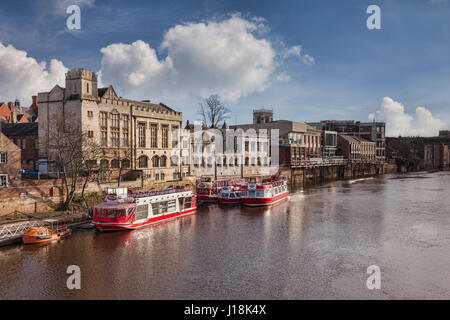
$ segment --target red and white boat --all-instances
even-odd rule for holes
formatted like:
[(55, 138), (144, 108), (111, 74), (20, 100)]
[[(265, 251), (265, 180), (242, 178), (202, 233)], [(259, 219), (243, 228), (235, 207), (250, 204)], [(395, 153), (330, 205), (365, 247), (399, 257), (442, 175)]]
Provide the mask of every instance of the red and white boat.
[(198, 201), (204, 203), (213, 203), (217, 202), (218, 198), (218, 193), (220, 192), (221, 186), (220, 186), (215, 182), (203, 182), (199, 184), (198, 184), (196, 188)]
[(129, 230), (136, 229), (151, 224), (195, 213), (196, 211), (196, 197), (191, 190), (181, 188), (144, 192), (133, 193), (124, 188), (111, 188), (107, 190), (107, 194), (104, 202), (94, 207), (93, 219), (92, 222), (100, 231), (119, 230)]
[(236, 185), (232, 186), (226, 186), (221, 189), (218, 196), (218, 200), (220, 204), (239, 204), (242, 202), (241, 199), (241, 190), (240, 186)]
[(249, 183), (243, 186), (241, 194), (242, 203), (247, 206), (265, 206), (273, 204), (285, 199), (289, 196), (289, 191), (287, 186), (287, 182), (286, 178), (282, 177), (272, 177), (268, 179), (263, 179), (261, 183)]

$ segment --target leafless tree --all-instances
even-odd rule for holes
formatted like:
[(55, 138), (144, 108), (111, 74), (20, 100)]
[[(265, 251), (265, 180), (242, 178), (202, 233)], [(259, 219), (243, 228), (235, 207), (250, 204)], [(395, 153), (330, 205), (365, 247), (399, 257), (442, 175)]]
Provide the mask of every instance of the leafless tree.
[(78, 184), (82, 183), (81, 197), (84, 204), (86, 204), (84, 197), (87, 184), (92, 175), (100, 149), (97, 143), (84, 132), (78, 124), (67, 121), (60, 115), (56, 115), (50, 118), (51, 129), (47, 141), (43, 141), (43, 147), (47, 149), (49, 153), (54, 155), (56, 164), (62, 175), (62, 181), (65, 191), (65, 198), (61, 209), (66, 210), (71, 206)]
[(199, 103), (200, 107), (198, 113), (201, 117), (204, 126), (211, 128), (218, 128), (219, 124), (229, 117), (230, 110), (224, 106), (220, 99), (219, 95), (215, 94), (217, 95), (212, 95), (208, 98), (204, 99), (203, 101)]

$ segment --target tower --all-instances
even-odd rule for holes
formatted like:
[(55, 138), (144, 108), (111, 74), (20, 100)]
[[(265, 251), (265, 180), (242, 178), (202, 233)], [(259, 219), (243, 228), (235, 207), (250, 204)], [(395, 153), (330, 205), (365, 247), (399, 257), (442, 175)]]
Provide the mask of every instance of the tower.
[(76, 99), (97, 100), (98, 96), (97, 83), (97, 75), (89, 69), (81, 68), (75, 68), (66, 73), (66, 100)]
[(262, 109), (257, 109), (253, 110), (253, 124), (260, 124), (269, 123), (273, 121), (273, 111), (274, 110), (270, 109), (260, 108)]

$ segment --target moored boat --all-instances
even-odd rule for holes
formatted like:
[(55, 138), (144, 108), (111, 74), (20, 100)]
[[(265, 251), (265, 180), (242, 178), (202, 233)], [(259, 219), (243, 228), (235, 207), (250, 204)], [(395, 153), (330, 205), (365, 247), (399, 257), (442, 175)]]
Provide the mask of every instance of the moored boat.
[(268, 179), (263, 179), (261, 183), (257, 183), (253, 182), (242, 186), (242, 190), (241, 195), (242, 203), (247, 206), (265, 206), (273, 204), (278, 202), (288, 197), (289, 195), (289, 191), (287, 186), (287, 182), (286, 178), (282, 177), (272, 177)]
[(215, 182), (203, 182), (199, 184), (198, 184), (196, 188), (197, 195), (197, 199), (199, 203), (213, 203), (217, 202), (218, 198), (218, 194), (220, 191), (221, 187)]
[(218, 200), (220, 204), (240, 204), (241, 202), (241, 190), (240, 186), (236, 185), (234, 186), (229, 186), (223, 187), (220, 191), (218, 196)]
[[(61, 239), (69, 236), (72, 234), (72, 230), (66, 225), (62, 226), (61, 227), (57, 225), (57, 220), (48, 219), (43, 222), (47, 225), (31, 227), (24, 231), (22, 238), (24, 244), (42, 244)], [(56, 224), (56, 227), (53, 225)]]
[(153, 191), (133, 193), (125, 188), (112, 188), (107, 190), (107, 194), (104, 202), (94, 207), (94, 214), (92, 223), (101, 231), (118, 230), (133, 230), (151, 224), (196, 213), (196, 197), (191, 190), (180, 188)]

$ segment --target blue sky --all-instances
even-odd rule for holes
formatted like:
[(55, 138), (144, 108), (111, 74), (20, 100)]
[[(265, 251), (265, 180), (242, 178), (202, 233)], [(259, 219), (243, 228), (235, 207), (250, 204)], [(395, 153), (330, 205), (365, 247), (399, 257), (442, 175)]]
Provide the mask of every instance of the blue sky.
[[(193, 24), (224, 21), (237, 14), (244, 21), (262, 21), (263, 28), (249, 32), (258, 40), (263, 39), (269, 42), (276, 56), (268, 68), (272, 70), (264, 83), (249, 84), (245, 92), (224, 100), (232, 111), (229, 123), (251, 121), (251, 109), (263, 106), (275, 109), (275, 119), (293, 119), (301, 121), (310, 121), (333, 118), (367, 120), (370, 113), (391, 119), (397, 105), (381, 106), (384, 96), (405, 107), (403, 112), (413, 118), (410, 127), (416, 122), (416, 106), (423, 106), (432, 113), (433, 118), (450, 125), (450, 2), (444, 0), (298, 1), (123, 1), (80, 0), (76, 1), (19, 1), (3, 1), (0, 5), (0, 43), (24, 51), (38, 62), (45, 61), (49, 66), (51, 59), (59, 60), (66, 68), (85, 67), (100, 72), (105, 54), (99, 50), (113, 44), (121, 43), (129, 45), (140, 39), (156, 52), (157, 60), (161, 62), (179, 48), (187, 48), (179, 33), (166, 49), (161, 46), (168, 31), (178, 25)], [(104, 77), (115, 86), (120, 95), (132, 98), (162, 101), (182, 111), (185, 119), (195, 120), (198, 100), (218, 88), (201, 82), (212, 78), (208, 75), (192, 79), (186, 76), (161, 78), (170, 81), (190, 81), (193, 85), (182, 89), (183, 94), (175, 98), (177, 85), (166, 88), (155, 80), (148, 81), (130, 90), (132, 84), (113, 77), (129, 64), (105, 59)], [(65, 6), (78, 2), (81, 8), (81, 31), (67, 31)], [(381, 9), (381, 30), (366, 29), (366, 7), (376, 3)], [(185, 54), (175, 62), (179, 74), (183, 69), (195, 74), (191, 67), (184, 69), (180, 64), (188, 61)], [(300, 54), (281, 59), (282, 54), (296, 46), (301, 46)], [(11, 99), (14, 90), (0, 91), (0, 100)], [(289, 81), (273, 81), (276, 75), (287, 74)], [(0, 80), (7, 81), (8, 72), (0, 69)], [(301, 59), (306, 55), (312, 57), (315, 63), (306, 63)], [(143, 74), (149, 78), (159, 65)], [(203, 86), (198, 91), (194, 85)]]

